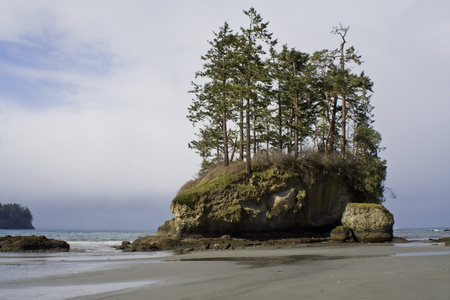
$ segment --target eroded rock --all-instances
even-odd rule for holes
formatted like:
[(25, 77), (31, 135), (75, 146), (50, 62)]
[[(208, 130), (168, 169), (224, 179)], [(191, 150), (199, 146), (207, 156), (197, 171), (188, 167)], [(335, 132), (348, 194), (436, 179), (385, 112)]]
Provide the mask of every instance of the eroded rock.
[(340, 220), (346, 204), (354, 200), (354, 195), (348, 189), (344, 181), (337, 174), (329, 173), (314, 174), (314, 181), (307, 181), (297, 174), (281, 174), (280, 170), (270, 169), (265, 173), (259, 176), (255, 175), (248, 181), (237, 180), (223, 187), (215, 187), (184, 195), (187, 198), (182, 201), (172, 201), (171, 208), (174, 218), (165, 222), (158, 230), (159, 234), (178, 236), (200, 235), (205, 236), (220, 236), (226, 234), (241, 236), (249, 234), (280, 232), (300, 232), (313, 228), (318, 228), (338, 223)]
[(302, 238), (257, 239), (234, 238), (229, 236), (223, 236), (219, 238), (208, 238), (196, 236), (190, 237), (181, 237), (158, 234), (139, 238), (124, 248), (118, 246), (115, 248), (123, 250), (126, 252), (139, 251), (161, 251), (170, 250), (180, 252), (200, 251), (209, 249), (218, 250), (224, 250), (241, 249), (249, 247), (294, 247), (307, 244), (314, 244), (328, 242), (330, 238), (324, 237)]
[(348, 203), (342, 215), (342, 226), (335, 228), (331, 233), (331, 238), (336, 241), (348, 241), (371, 242), (382, 242), (391, 241), (393, 237), (393, 227), (394, 221), (393, 216), (384, 206), (376, 204), (358, 203)]
[(44, 236), (13, 236), (7, 235), (0, 238), (0, 252), (66, 252), (70, 250), (70, 245), (66, 242), (61, 240), (49, 239)]

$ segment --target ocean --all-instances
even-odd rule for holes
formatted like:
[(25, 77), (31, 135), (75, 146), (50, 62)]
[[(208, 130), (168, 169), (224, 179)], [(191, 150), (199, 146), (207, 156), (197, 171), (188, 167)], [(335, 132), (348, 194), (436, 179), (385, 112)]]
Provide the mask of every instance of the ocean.
[[(119, 245), (124, 241), (133, 241), (139, 237), (155, 234), (156, 230), (0, 230), (0, 236), (10, 235), (14, 236), (25, 235), (43, 235), (49, 238), (64, 240), (70, 244), (71, 252), (53, 253), (0, 253), (0, 300), (17, 299), (65, 299), (79, 296), (81, 291), (87, 294), (97, 293), (132, 287), (140, 283), (125, 283), (121, 284), (84, 287), (73, 286), (71, 291), (67, 287), (58, 290), (58, 287), (45, 287), (29, 289), (22, 289), (19, 283), (27, 280), (52, 276), (76, 274), (92, 271), (112, 269), (121, 264), (131, 264), (140, 263), (146, 260), (157, 263), (172, 252), (124, 252), (116, 250), (111, 246)], [(411, 241), (421, 242), (441, 237), (450, 237), (450, 228), (394, 228), (394, 237), (403, 237)]]
[(0, 236), (10, 235), (12, 236), (43, 235), (49, 238), (63, 240), (69, 243), (71, 248), (70, 252), (50, 253), (0, 253), (0, 300), (34, 299), (51, 300), (67, 299), (86, 294), (92, 294), (131, 287), (135, 287), (137, 283), (127, 283), (110, 285), (74, 286), (67, 288), (50, 287), (22, 288), (20, 284), (28, 279), (37, 279), (51, 276), (68, 275), (100, 270), (112, 269), (123, 264), (130, 264), (141, 263), (149, 259), (153, 262), (159, 262), (156, 258), (170, 255), (170, 252), (134, 252), (126, 253), (116, 250), (112, 246), (119, 245), (124, 241), (133, 241), (139, 237), (155, 234), (156, 230), (0, 230)]

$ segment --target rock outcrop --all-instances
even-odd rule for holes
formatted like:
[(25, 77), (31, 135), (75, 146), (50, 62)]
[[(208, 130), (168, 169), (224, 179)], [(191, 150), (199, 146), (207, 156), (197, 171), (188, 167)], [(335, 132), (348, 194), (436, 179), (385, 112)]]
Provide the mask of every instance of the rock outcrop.
[(16, 203), (12, 204), (4, 204), (0, 203), (0, 229), (35, 229), (32, 224), (33, 217), (29, 209), (25, 206)]
[(331, 238), (336, 241), (376, 242), (382, 242), (391, 241), (393, 237), (393, 227), (394, 221), (393, 216), (384, 206), (376, 204), (358, 203), (348, 203), (342, 215), (342, 225), (332, 230), (331, 234)]
[(66, 252), (70, 250), (70, 245), (66, 242), (61, 240), (49, 239), (44, 236), (13, 236), (7, 235), (0, 238), (0, 252)]
[(124, 242), (121, 246), (117, 246), (116, 249), (126, 251), (124, 252), (143, 251), (161, 251), (170, 250), (180, 252), (185, 252), (206, 250), (210, 249), (217, 250), (244, 249), (250, 247), (298, 247), (309, 244), (325, 243), (329, 241), (329, 238), (322, 237), (302, 238), (285, 238), (258, 240), (254, 239), (233, 238), (228, 235), (214, 238), (196, 237), (187, 238), (179, 237), (174, 237), (166, 235), (153, 235), (139, 238), (132, 243)]
[(300, 173), (285, 171), (273, 167), (261, 172), (255, 172), (250, 179), (246, 178), (245, 172), (232, 174), (207, 182), (176, 197), (171, 205), (171, 210), (174, 214), (174, 218), (165, 222), (158, 230), (158, 234), (181, 236), (197, 235), (208, 236), (219, 236), (223, 235), (242, 236), (256, 234), (267, 234), (281, 232), (294, 232), (299, 234), (312, 228), (321, 228), (339, 223), (347, 203), (355, 201), (354, 193), (348, 187), (343, 179), (337, 173), (313, 170), (314, 174), (309, 174), (309, 178)]

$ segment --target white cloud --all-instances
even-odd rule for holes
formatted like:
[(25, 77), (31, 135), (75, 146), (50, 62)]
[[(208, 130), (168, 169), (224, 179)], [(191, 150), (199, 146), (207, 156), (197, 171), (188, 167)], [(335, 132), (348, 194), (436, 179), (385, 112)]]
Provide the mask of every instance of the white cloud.
[[(366, 62), (362, 67), (375, 83), (375, 127), (381, 131), (388, 161), (388, 185), (398, 193), (397, 203), (419, 203), (424, 199), (410, 199), (408, 187), (437, 188), (433, 182), (414, 175), (412, 164), (417, 164), (430, 177), (446, 178), (445, 172), (450, 166), (445, 158), (448, 147), (446, 113), (450, 108), (447, 100), (449, 59), (447, 54), (450, 25), (449, 6), (446, 1), (421, 2), (409, 1), (330, 1), (312, 2), (284, 1), (275, 4), (271, 1), (96, 1), (45, 1), (1, 1), (0, 6), (0, 42), (12, 48), (1, 47), (0, 54), (0, 186), (5, 203), (14, 198), (36, 206), (45, 199), (65, 199), (82, 202), (108, 198), (117, 201), (133, 198), (148, 198), (150, 202), (167, 202), (167, 208), (178, 187), (196, 173), (200, 159), (186, 145), (193, 137), (193, 129), (185, 118), (191, 95), (187, 94), (195, 73), (201, 66), (200, 56), (208, 50), (207, 42), (226, 20), (236, 32), (248, 22), (241, 10), (254, 6), (266, 21), (270, 21), (269, 28), (280, 43), (307, 52), (338, 46), (339, 39), (329, 33), (336, 24), (351, 25), (347, 42), (359, 50)], [(149, 195), (167, 195), (164, 200)], [(432, 160), (422, 158), (430, 152)], [(399, 205), (394, 212), (402, 215)]]

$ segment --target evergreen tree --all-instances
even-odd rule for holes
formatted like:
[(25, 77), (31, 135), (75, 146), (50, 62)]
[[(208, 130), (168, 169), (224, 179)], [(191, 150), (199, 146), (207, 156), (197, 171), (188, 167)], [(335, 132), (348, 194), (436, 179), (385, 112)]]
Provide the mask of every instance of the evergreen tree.
[(245, 132), (246, 172), (249, 177), (251, 174), (251, 125), (253, 122), (254, 136), (254, 141), (256, 138), (257, 123), (259, 120), (258, 111), (267, 109), (268, 105), (267, 101), (261, 97), (262, 92), (264, 87), (270, 83), (270, 78), (265, 64), (262, 55), (266, 54), (263, 47), (263, 43), (270, 47), (276, 45), (276, 40), (272, 40), (272, 34), (267, 31), (268, 22), (264, 23), (262, 18), (253, 7), (249, 10), (243, 12), (249, 17), (250, 21), (249, 28), (246, 29), (241, 27), (241, 33), (239, 55), (239, 73), (237, 79), (237, 86), (244, 102), (241, 107), (243, 111), (243, 116), (245, 116), (245, 124), (242, 122), (241, 126), (245, 127)]
[[(222, 145), (222, 152), (224, 166), (229, 166), (229, 140), (227, 122), (235, 117), (233, 108), (236, 108), (233, 80), (236, 75), (237, 66), (236, 53), (236, 38), (229, 26), (226, 22), (220, 29), (219, 33), (215, 33), (215, 39), (209, 42), (212, 47), (202, 58), (205, 62), (203, 66), (203, 70), (196, 73), (196, 78), (201, 78), (208, 81), (202, 85), (192, 83), (195, 88), (191, 91), (196, 97), (190, 107), (188, 118), (193, 124), (200, 122), (209, 121), (209, 132), (216, 133), (206, 135), (205, 132), (201, 133), (200, 139), (212, 137), (209, 143), (201, 142), (191, 143), (191, 147), (196, 149), (202, 153), (205, 159), (209, 156), (206, 150), (197, 148), (205, 145)], [(221, 143), (217, 138), (217, 133), (221, 132)]]
[(197, 140), (191, 141), (189, 147), (195, 149), (203, 159), (201, 172), (205, 172), (214, 164), (220, 162), (226, 167), (238, 151), (240, 160), (245, 160), (247, 176), (251, 175), (252, 170), (251, 163), (252, 155), (263, 149), (268, 152), (275, 148), (298, 157), (303, 145), (309, 142), (317, 151), (326, 154), (339, 151), (343, 159), (352, 152), (357, 161), (358, 189), (370, 199), (381, 199), (386, 171), (386, 162), (379, 158), (381, 135), (372, 128), (373, 118), (370, 101), (373, 83), (365, 73), (355, 74), (352, 69), (352, 65), (361, 65), (361, 58), (353, 47), (345, 48), (348, 28), (336, 27), (333, 32), (340, 35), (342, 41), (338, 49), (331, 51), (326, 49), (314, 52), (310, 55), (284, 45), (278, 53), (275, 48), (277, 42), (267, 30), (268, 25), (253, 7), (244, 12), (250, 19), (249, 28), (243, 28), (235, 35), (226, 22), (210, 43), (211, 49), (201, 58), (204, 62), (202, 70), (196, 73), (196, 81), (191, 92), (195, 96), (189, 108), (188, 119), (195, 125), (200, 124)]

